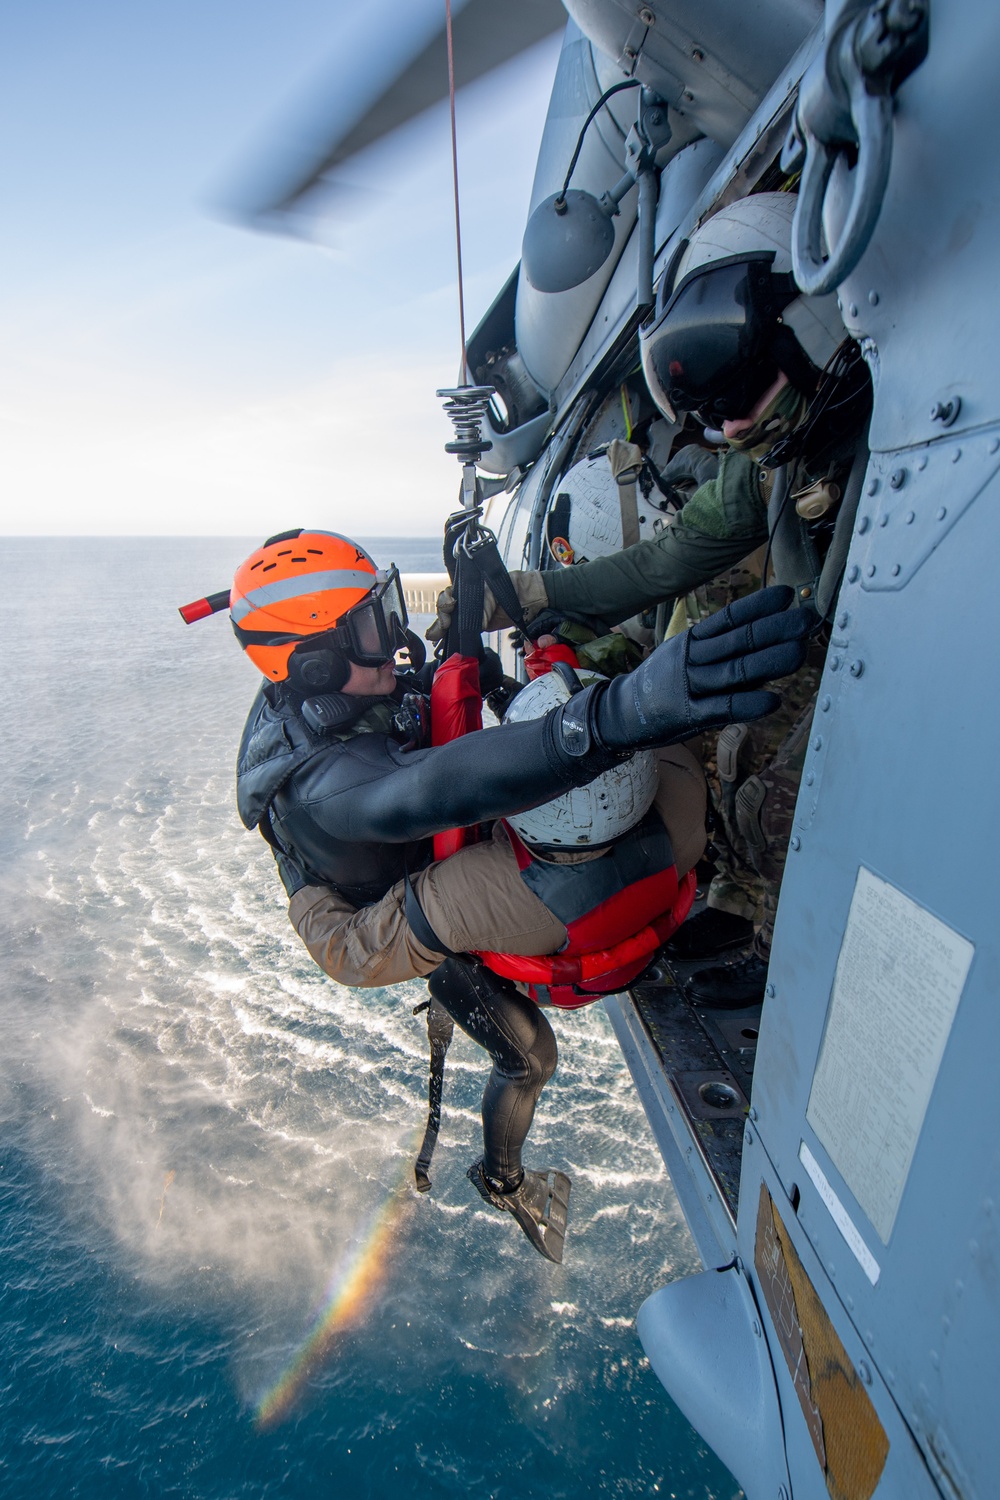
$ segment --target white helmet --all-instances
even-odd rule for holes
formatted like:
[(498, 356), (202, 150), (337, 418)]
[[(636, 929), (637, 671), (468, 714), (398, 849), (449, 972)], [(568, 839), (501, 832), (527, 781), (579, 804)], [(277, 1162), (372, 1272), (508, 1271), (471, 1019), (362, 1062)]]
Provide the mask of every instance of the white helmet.
[(809, 299), (800, 294), (792, 276), (790, 245), (797, 196), (791, 193), (756, 193), (726, 206), (695, 230), (673, 273), (660, 279), (655, 320), (641, 331), (642, 362), (647, 383), (655, 402), (669, 417), (679, 410), (699, 410), (717, 420), (742, 417), (773, 381), (779, 364), (794, 385), (811, 392), (816, 369), (822, 369), (846, 335), (834, 295)]
[[(560, 480), (554, 501), (546, 519), (548, 546), (556, 560), (563, 565), (585, 562), (620, 551), (624, 545), (620, 492), (606, 452), (576, 463)], [(660, 508), (647, 501), (636, 485), (636, 506), (642, 540), (657, 535), (669, 521)]]
[[(545, 850), (561, 851), (604, 847), (638, 824), (652, 805), (657, 785), (657, 766), (654, 751), (642, 750), (588, 783), (532, 809), (506, 819), (526, 844)], [(551, 709), (569, 700), (573, 690), (556, 670), (530, 681), (515, 697), (506, 714), (504, 723), (523, 722), (540, 718)], [(606, 680), (598, 673), (581, 668), (576, 675), (582, 687)]]

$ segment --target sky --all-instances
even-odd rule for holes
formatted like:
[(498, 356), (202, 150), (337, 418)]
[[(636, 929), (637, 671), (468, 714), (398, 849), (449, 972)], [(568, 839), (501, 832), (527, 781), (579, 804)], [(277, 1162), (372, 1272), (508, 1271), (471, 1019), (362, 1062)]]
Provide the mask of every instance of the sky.
[[(390, 0), (377, 10), (342, 0), (127, 0), (35, 0), (0, 10), (0, 187), (4, 244), (0, 288), (0, 533), (262, 535), (294, 525), (349, 526), (367, 535), (434, 535), (456, 500), (459, 468), (442, 450), (451, 433), (433, 392), (457, 379), (459, 347), (449, 123), (444, 104), (345, 170), (355, 189), (332, 206), (312, 243), (247, 231), (222, 206), (263, 175), (284, 141), (333, 98), (348, 110), (371, 69), (387, 71), (445, 0)], [(470, 333), (518, 260), (536, 156), (560, 43), (555, 37), (461, 94), (458, 115), (467, 319)]]

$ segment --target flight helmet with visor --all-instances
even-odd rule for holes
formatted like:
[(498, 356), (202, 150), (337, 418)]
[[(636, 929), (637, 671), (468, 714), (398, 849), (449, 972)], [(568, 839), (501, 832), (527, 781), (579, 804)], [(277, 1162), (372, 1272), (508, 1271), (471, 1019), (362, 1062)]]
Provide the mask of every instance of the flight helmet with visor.
[(835, 297), (803, 298), (791, 275), (791, 230), (796, 201), (794, 193), (760, 193), (728, 205), (696, 229), (671, 274), (670, 266), (660, 283), (654, 320), (641, 331), (642, 368), (653, 400), (672, 421), (682, 411), (695, 411), (711, 427), (746, 416), (782, 372), (802, 394), (812, 395), (820, 373), (845, 335)]

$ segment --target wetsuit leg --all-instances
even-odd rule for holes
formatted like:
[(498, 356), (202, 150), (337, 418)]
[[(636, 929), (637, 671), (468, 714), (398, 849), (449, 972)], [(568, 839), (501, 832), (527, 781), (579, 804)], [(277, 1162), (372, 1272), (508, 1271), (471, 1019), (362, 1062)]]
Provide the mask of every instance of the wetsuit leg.
[(486, 1050), (494, 1064), (482, 1100), (485, 1169), (489, 1176), (506, 1183), (518, 1181), (522, 1169), (521, 1152), (542, 1088), (557, 1066), (557, 1049), (554, 1033), (542, 1011), (511, 984), (476, 963), (461, 959), (448, 959), (427, 980), (432, 993), (464, 1032)]

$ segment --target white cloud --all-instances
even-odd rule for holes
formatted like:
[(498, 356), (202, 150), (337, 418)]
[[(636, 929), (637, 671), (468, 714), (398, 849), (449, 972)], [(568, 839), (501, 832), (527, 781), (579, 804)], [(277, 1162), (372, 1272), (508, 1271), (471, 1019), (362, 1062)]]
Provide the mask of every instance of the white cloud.
[(256, 400), (194, 399), (143, 388), (129, 393), (126, 380), (89, 388), (78, 369), (46, 372), (53, 423), (33, 401), (20, 405), (13, 392), (0, 393), (0, 486), (10, 499), (4, 529), (11, 533), (255, 534), (298, 524), (349, 524), (365, 535), (435, 533), (456, 499), (459, 475), (456, 463), (442, 451), (451, 434), (443, 414), (434, 421), (434, 389), (454, 378), (448, 362), (411, 362), (388, 369), (384, 360), (370, 356), (333, 362), (329, 377), (296, 390)]

